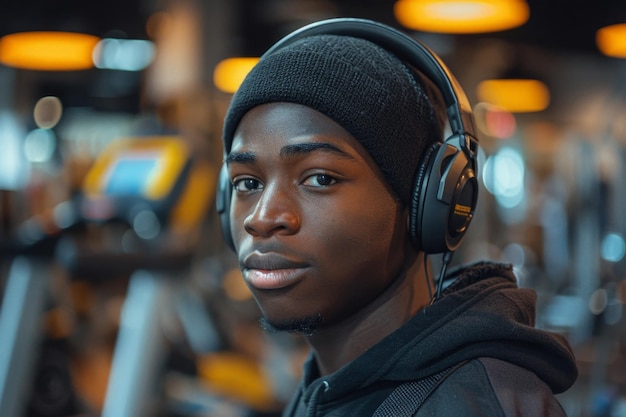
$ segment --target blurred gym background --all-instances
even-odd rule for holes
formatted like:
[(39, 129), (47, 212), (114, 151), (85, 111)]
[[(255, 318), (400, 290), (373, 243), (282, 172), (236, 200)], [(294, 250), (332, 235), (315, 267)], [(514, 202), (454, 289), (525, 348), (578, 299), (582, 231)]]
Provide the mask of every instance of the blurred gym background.
[[(221, 123), (234, 88), (256, 59), (278, 39), (304, 24), (331, 17), (366, 17), (394, 26), (430, 46), (450, 67), (472, 101), (482, 148), (481, 193), (477, 217), (455, 263), (487, 258), (514, 263), (521, 285), (536, 289), (538, 296), (537, 326), (565, 334), (575, 349), (581, 374), (576, 385), (559, 396), (569, 417), (626, 417), (626, 215), (626, 27), (626, 4), (620, 0), (439, 1), (428, 7), (419, 0), (143, 0), (78, 1), (1, 0), (0, 9), (0, 417), (277, 416), (294, 389), (307, 348), (297, 336), (264, 334), (257, 325), (258, 311), (239, 275), (234, 257), (223, 244), (215, 210), (215, 184), (221, 161)], [(483, 20), (484, 27), (468, 19), (508, 3), (514, 8)], [(443, 17), (425, 18), (430, 11), (443, 13)]]

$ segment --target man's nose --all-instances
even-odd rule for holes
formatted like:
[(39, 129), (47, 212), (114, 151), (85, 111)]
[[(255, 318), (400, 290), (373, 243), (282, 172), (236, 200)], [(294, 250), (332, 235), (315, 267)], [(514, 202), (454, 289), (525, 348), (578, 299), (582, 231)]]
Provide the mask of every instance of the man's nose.
[(248, 215), (244, 221), (244, 229), (251, 235), (257, 237), (268, 237), (276, 233), (287, 234), (295, 233), (300, 228), (300, 217), (298, 208), (293, 191), (284, 186), (278, 185), (266, 185), (252, 212)]

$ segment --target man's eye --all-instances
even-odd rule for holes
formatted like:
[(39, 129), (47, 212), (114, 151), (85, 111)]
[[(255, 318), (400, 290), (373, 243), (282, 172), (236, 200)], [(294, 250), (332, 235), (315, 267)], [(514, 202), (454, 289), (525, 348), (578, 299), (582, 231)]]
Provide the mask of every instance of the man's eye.
[(317, 174), (309, 177), (304, 181), (304, 184), (314, 187), (326, 187), (334, 184), (339, 181), (335, 178), (326, 174)]
[(245, 178), (239, 179), (234, 181), (233, 186), (236, 191), (240, 192), (244, 192), (253, 191), (262, 188), (260, 181), (253, 178)]

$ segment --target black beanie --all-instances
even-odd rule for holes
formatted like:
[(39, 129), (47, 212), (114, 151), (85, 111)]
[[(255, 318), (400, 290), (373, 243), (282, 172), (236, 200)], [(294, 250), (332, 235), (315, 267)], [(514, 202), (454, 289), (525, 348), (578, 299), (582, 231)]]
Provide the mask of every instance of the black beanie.
[(316, 35), (299, 40), (263, 57), (247, 76), (233, 97), (226, 115), (223, 133), (225, 152), (229, 153), (235, 131), (244, 114), (256, 106), (272, 102), (292, 102), (310, 107), (330, 117), (355, 137), (372, 157), (402, 202), (409, 204), (415, 175), (425, 148), (434, 142), (441, 140), (441, 130), (423, 83), (414, 71), (389, 52), (366, 40), (346, 36), (328, 35)]

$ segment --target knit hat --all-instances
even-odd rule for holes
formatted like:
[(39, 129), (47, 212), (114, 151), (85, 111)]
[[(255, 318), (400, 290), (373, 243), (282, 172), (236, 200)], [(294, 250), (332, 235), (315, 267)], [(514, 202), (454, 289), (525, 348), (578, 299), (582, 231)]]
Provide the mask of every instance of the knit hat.
[(298, 40), (262, 58), (247, 76), (233, 97), (225, 118), (223, 134), (224, 145), (226, 153), (230, 151), (234, 133), (243, 116), (255, 106), (272, 102), (292, 102), (310, 107), (330, 117), (355, 137), (372, 157), (399, 198), (407, 205), (410, 201), (414, 178), (423, 153), (428, 145), (441, 139), (441, 130), (422, 80), (414, 71), (389, 52), (367, 40), (347, 36), (327, 35), (317, 35)]

